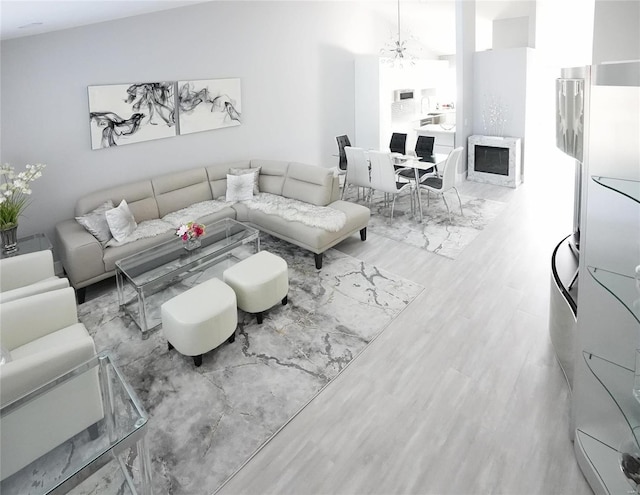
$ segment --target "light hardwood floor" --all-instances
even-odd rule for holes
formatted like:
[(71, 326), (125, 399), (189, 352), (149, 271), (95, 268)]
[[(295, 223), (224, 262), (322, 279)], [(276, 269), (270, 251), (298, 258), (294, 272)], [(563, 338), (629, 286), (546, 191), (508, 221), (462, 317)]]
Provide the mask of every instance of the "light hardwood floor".
[(338, 377), (272, 439), (218, 493), (225, 494), (587, 494), (592, 493), (576, 463), (568, 433), (570, 393), (554, 355), (548, 332), (548, 308), (550, 277), (550, 256), (555, 244), (570, 232), (572, 219), (572, 170), (559, 175), (551, 168), (531, 177), (517, 190), (469, 182), (460, 185), (460, 193), (508, 202), (506, 210), (454, 261), (370, 233), (365, 243), (356, 236), (338, 246), (341, 251), (423, 285), (426, 290)]

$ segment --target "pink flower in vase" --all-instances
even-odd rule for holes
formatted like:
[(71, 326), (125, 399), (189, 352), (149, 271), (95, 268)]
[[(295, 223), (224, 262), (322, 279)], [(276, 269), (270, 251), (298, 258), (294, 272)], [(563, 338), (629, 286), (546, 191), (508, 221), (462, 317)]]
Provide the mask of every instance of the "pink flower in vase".
[(205, 234), (205, 229), (204, 225), (193, 222), (189, 222), (185, 225), (182, 225), (177, 229), (176, 234), (185, 242), (191, 239), (197, 239)]

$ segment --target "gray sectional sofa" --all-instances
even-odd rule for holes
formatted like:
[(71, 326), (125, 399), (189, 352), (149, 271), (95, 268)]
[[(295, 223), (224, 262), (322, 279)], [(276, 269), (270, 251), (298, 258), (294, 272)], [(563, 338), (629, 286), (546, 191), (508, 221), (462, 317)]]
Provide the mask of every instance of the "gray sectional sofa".
[[(209, 204), (218, 199), (217, 211), (192, 220), (207, 225), (224, 218), (233, 218), (314, 253), (317, 269), (322, 268), (322, 253), (359, 230), (363, 242), (371, 211), (364, 206), (339, 200), (339, 187), (338, 178), (331, 169), (292, 162), (269, 160), (248, 160), (185, 170), (95, 192), (78, 199), (75, 209), (76, 217), (88, 214), (110, 199), (117, 206), (123, 198), (138, 223), (161, 219), (173, 212), (178, 212), (195, 204)], [(56, 224), (57, 251), (69, 281), (78, 292), (79, 300), (84, 300), (84, 289), (89, 285), (115, 275), (115, 261), (176, 237), (173, 230), (119, 245), (105, 245), (73, 218)], [(308, 204), (343, 212), (344, 223), (336, 232), (288, 218), (284, 211), (276, 212), (257, 209), (247, 201), (224, 203), (229, 169), (254, 169), (259, 167), (259, 197), (274, 199), (273, 195)]]

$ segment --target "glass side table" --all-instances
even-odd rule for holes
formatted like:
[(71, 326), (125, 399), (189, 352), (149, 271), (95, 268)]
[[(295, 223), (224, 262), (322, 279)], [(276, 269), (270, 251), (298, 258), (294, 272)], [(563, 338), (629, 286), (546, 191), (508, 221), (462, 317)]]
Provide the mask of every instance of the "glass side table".
[(10, 254), (4, 254), (0, 248), (0, 258), (4, 258), (45, 250), (52, 250), (53, 246), (44, 233), (39, 233), (28, 236), (18, 239), (18, 250)]
[[(33, 495), (79, 493), (151, 495), (151, 464), (145, 440), (148, 417), (139, 400), (107, 353), (101, 353), (72, 370), (0, 409), (0, 429), (2, 442), (0, 454), (4, 462), (15, 463), (16, 454), (26, 460), (16, 463), (0, 483), (0, 492), (4, 495)], [(30, 447), (50, 430), (71, 420), (78, 422), (84, 417), (83, 409), (95, 411), (97, 403), (98, 414), (90, 418), (102, 418), (26, 465), (23, 464), (41, 453), (37, 451), (26, 457), (21, 454), (21, 443)], [(65, 409), (70, 417), (56, 415), (61, 403), (68, 403), (70, 396), (74, 398), (72, 407)]]

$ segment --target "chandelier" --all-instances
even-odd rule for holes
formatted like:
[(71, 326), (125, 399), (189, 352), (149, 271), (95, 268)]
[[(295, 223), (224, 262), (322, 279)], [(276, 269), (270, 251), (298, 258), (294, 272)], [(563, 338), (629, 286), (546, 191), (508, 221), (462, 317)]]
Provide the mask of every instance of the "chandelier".
[(391, 65), (398, 65), (401, 69), (403, 66), (403, 62), (408, 62), (412, 65), (416, 65), (414, 61), (415, 57), (407, 51), (406, 40), (413, 40), (414, 36), (408, 36), (404, 41), (401, 37), (400, 18), (400, 0), (398, 0), (397, 13), (397, 39), (393, 39), (385, 44), (385, 45), (380, 51), (383, 60)]

